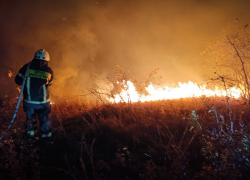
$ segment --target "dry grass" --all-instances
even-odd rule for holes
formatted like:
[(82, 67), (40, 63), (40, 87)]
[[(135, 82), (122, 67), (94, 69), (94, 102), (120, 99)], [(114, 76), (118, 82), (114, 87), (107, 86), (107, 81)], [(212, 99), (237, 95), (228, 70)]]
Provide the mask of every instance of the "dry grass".
[[(90, 106), (81, 101), (72, 100), (53, 105), (51, 114), (53, 133), (52, 144), (43, 144), (39, 140), (31, 145), (27, 143), (24, 135), (25, 115), (20, 108), (16, 121), (4, 140), (0, 141), (0, 179), (129, 179), (150, 179), (154, 180), (167, 179), (213, 179), (217, 177), (221, 179), (245, 179), (250, 178), (248, 174), (250, 165), (247, 161), (250, 157), (249, 151), (248, 120), (248, 108), (242, 100), (230, 100), (230, 114), (234, 123), (234, 132), (230, 132), (228, 105), (224, 98), (192, 98), (185, 99), (129, 104), (124, 103), (116, 104), (98, 104)], [(14, 104), (11, 100), (1, 103), (1, 127), (4, 131), (14, 111)], [(244, 127), (239, 126), (244, 123)]]

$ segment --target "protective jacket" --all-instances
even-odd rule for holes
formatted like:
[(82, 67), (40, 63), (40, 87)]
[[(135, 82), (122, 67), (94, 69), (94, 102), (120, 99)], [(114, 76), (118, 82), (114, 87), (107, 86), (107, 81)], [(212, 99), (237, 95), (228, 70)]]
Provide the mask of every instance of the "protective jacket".
[[(44, 104), (49, 102), (50, 101), (49, 96), (48, 86), (51, 85), (53, 78), (53, 72), (51, 68), (46, 65), (48, 64), (42, 65), (47, 62), (43, 61), (42, 61), (34, 59), (31, 63), (30, 67), (27, 74), (26, 81), (23, 94), (25, 104)], [(17, 85), (22, 85), (22, 84), (28, 64), (25, 64), (19, 71), (15, 78), (15, 81)]]

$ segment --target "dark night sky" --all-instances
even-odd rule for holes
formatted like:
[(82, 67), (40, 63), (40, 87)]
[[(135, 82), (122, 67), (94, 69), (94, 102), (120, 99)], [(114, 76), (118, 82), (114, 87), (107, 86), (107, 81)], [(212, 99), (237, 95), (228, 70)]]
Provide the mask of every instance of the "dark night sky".
[(202, 80), (205, 69), (200, 64), (202, 58), (199, 53), (206, 48), (205, 42), (223, 35), (223, 30), (230, 32), (232, 27), (249, 23), (250, 8), (250, 0), (244, 0), (161, 0), (55, 0), (25, 0), (21, 1), (15, 0), (1, 0), (0, 5), (0, 56), (0, 63), (1, 97), (6, 95), (11, 96), (19, 93), (15, 90), (14, 77), (8, 77), (9, 69), (15, 75), (20, 67), (32, 59), (35, 51), (39, 49), (44, 48), (49, 51), (51, 58), (50, 65), (54, 71), (56, 77), (52, 94), (64, 94), (71, 92), (76, 94), (83, 93), (94, 82), (101, 86), (116, 64), (123, 68), (139, 74), (148, 74), (152, 69), (160, 68), (159, 72), (163, 77), (163, 83), (182, 81), (195, 81)]

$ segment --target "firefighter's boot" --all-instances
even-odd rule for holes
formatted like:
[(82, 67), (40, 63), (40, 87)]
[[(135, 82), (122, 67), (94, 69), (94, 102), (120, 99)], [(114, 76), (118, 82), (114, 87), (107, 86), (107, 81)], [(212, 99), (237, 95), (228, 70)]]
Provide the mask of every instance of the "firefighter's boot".
[(27, 135), (27, 139), (29, 142), (35, 139), (35, 131), (34, 131), (36, 127), (36, 121), (33, 119), (29, 119), (31, 120), (27, 120), (27, 126), (26, 131)]
[(51, 139), (52, 133), (50, 132), (46, 134), (44, 133), (41, 134), (41, 141), (49, 144), (52, 143)]

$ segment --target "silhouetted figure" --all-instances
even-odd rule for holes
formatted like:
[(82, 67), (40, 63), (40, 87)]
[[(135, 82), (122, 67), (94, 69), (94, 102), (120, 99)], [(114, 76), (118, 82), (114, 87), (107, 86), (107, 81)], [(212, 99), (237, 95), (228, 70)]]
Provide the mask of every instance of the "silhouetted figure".
[[(40, 124), (40, 138), (47, 139), (51, 137), (50, 115), (51, 107), (50, 103), (48, 87), (50, 86), (53, 79), (53, 73), (52, 68), (48, 67), (48, 63), (50, 59), (49, 53), (43, 49), (39, 49), (35, 54), (34, 58), (31, 63), (29, 69), (27, 73), (26, 81), (24, 86), (23, 97), (23, 106), (26, 113), (27, 126), (26, 128), (27, 136), (29, 141), (33, 140), (35, 136), (36, 120), (36, 116), (37, 114)], [(22, 85), (24, 78), (27, 67), (28, 69), (28, 64), (25, 64), (19, 71), (15, 78), (15, 84)]]

